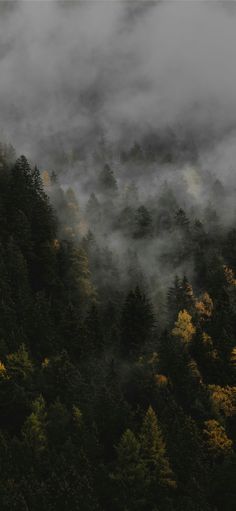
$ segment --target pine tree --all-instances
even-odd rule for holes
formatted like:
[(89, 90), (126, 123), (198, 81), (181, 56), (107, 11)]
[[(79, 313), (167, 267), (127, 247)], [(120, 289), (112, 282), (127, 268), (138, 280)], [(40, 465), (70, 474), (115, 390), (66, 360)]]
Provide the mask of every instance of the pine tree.
[(46, 424), (47, 420), (47, 416), (45, 402), (42, 396), (39, 396), (32, 404), (32, 413), (27, 419), (24, 425), (23, 430), (23, 435), (25, 439), (29, 444), (35, 453), (36, 455), (44, 451), (47, 445)]
[(136, 211), (135, 216), (134, 223), (135, 221), (134, 234), (134, 238), (146, 238), (152, 236), (153, 230), (153, 226), (152, 219), (151, 215), (148, 210), (145, 206), (140, 206)]
[(173, 286), (170, 287), (167, 292), (167, 319), (169, 324), (173, 324), (173, 323), (176, 319), (180, 308), (182, 291), (181, 282), (181, 281), (178, 276), (175, 276)]
[(129, 206), (133, 207), (137, 206), (137, 205), (139, 201), (138, 189), (135, 183), (136, 182), (131, 182), (125, 187), (124, 192), (124, 203), (128, 208)]
[(91, 281), (91, 273), (89, 269), (88, 257), (84, 249), (80, 247), (77, 247), (72, 245), (69, 250), (70, 268), (68, 274), (69, 280), (68, 284), (70, 285), (72, 299), (77, 297), (80, 303), (81, 307), (86, 307), (90, 303), (95, 300), (96, 296), (95, 290)]
[(97, 356), (101, 357), (103, 352), (104, 346), (104, 341), (102, 329), (98, 307), (94, 303), (88, 311), (87, 315), (84, 322), (84, 352), (85, 356)]
[(129, 152), (129, 159), (136, 162), (142, 162), (144, 159), (144, 155), (141, 147), (139, 143), (135, 141)]
[(123, 435), (117, 448), (117, 463), (114, 471), (111, 475), (112, 480), (114, 481), (115, 491), (114, 498), (116, 509), (120, 511), (126, 510), (129, 511), (144, 511), (146, 508), (146, 497), (148, 485), (148, 474), (144, 463), (140, 453), (140, 444), (132, 431), (128, 429)]
[(73, 232), (73, 234), (78, 235), (79, 231), (80, 213), (80, 209), (78, 201), (76, 195), (74, 191), (71, 187), (69, 187), (65, 195), (67, 203), (67, 206), (65, 212), (66, 219), (66, 223), (68, 228), (72, 228)]
[(189, 221), (184, 210), (181, 208), (180, 208), (176, 211), (175, 216), (175, 223), (177, 227), (184, 231), (188, 231), (189, 225)]
[(134, 230), (135, 223), (135, 219), (134, 210), (129, 206), (125, 206), (121, 211), (118, 217), (117, 221), (117, 225), (118, 229), (121, 229), (122, 233), (126, 236), (131, 236)]
[(44, 192), (43, 183), (40, 172), (37, 166), (35, 166), (32, 171), (31, 173), (32, 177), (32, 183), (35, 190), (39, 196), (43, 199), (47, 198)]
[(182, 280), (176, 275), (174, 282), (174, 286), (170, 287), (167, 293), (167, 308), (168, 318), (170, 325), (177, 317), (179, 311), (185, 309), (191, 314), (193, 314), (195, 305), (195, 300), (193, 290), (191, 285), (185, 275)]
[(11, 353), (7, 355), (6, 367), (10, 378), (12, 378), (15, 383), (21, 384), (30, 380), (33, 374), (34, 370), (33, 362), (30, 358), (28, 351), (23, 343), (16, 352)]
[(51, 184), (53, 185), (57, 185), (58, 183), (58, 177), (57, 173), (53, 170), (50, 175)]
[(31, 216), (33, 204), (33, 199), (34, 195), (33, 190), (34, 190), (33, 185), (32, 171), (30, 165), (25, 156), (22, 155), (21, 157), (17, 159), (15, 164), (12, 170), (12, 176), (14, 187), (12, 190), (12, 195), (13, 207), (17, 209), (22, 209), (26, 214), (29, 219), (31, 219)]
[(88, 219), (93, 229), (95, 224), (95, 226), (100, 223), (101, 217), (101, 207), (99, 202), (95, 194), (96, 193), (92, 193), (89, 198), (86, 208), (86, 216)]
[(103, 169), (101, 173), (100, 172), (99, 181), (100, 185), (103, 192), (109, 192), (113, 194), (117, 192), (117, 182), (114, 175), (113, 171), (109, 165), (105, 164)]
[(173, 473), (170, 467), (166, 452), (166, 448), (160, 428), (158, 424), (157, 418), (155, 413), (151, 406), (149, 406), (143, 421), (140, 437), (141, 455), (146, 467), (148, 470), (153, 481), (153, 492), (157, 486), (157, 495), (158, 493), (158, 488), (174, 488), (176, 485), (174, 479)]
[(156, 415), (150, 406), (144, 418), (139, 438), (137, 439), (132, 431), (127, 430), (123, 435), (117, 449), (118, 458), (115, 472), (111, 475), (116, 484), (119, 502), (117, 509), (131, 511), (153, 509), (163, 510), (171, 509), (171, 501), (167, 496), (176, 486), (166, 453), (165, 445), (158, 425)]
[(130, 291), (127, 297), (123, 307), (121, 319), (121, 347), (122, 351), (125, 356), (136, 356), (144, 351), (146, 342), (151, 340), (152, 334), (154, 327), (154, 317), (151, 303), (150, 303), (145, 294), (141, 292), (140, 288), (136, 287), (135, 291)]

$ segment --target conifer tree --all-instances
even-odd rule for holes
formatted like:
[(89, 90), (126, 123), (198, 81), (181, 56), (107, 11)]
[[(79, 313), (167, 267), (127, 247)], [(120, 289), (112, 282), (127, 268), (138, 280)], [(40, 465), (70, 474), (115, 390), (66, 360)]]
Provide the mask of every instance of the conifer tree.
[(155, 491), (155, 486), (166, 489), (175, 487), (174, 477), (166, 453), (166, 448), (160, 428), (158, 424), (157, 418), (153, 409), (150, 405), (143, 420), (140, 437), (141, 455), (146, 467), (149, 471), (153, 484), (153, 491)]
[(104, 342), (102, 329), (100, 317), (98, 307), (93, 303), (88, 312), (84, 322), (84, 352), (87, 356), (93, 354), (93, 356), (97, 356), (101, 357), (103, 352), (104, 346)]
[(117, 182), (115, 178), (114, 173), (110, 166), (107, 164), (105, 164), (103, 169), (101, 173), (100, 172), (99, 180), (101, 188), (103, 192), (109, 192), (113, 194), (117, 192)]
[(86, 208), (86, 212), (91, 221), (95, 221), (94, 222), (99, 219), (100, 215), (100, 204), (95, 194), (96, 193), (91, 193)]
[(175, 216), (175, 223), (177, 227), (184, 231), (188, 231), (189, 225), (189, 221), (184, 210), (181, 208), (180, 208), (176, 211)]
[(32, 403), (32, 413), (27, 419), (24, 425), (23, 430), (23, 435), (25, 439), (29, 444), (32, 448), (35, 454), (39, 454), (44, 451), (47, 445), (46, 425), (47, 417), (45, 402), (42, 396), (40, 396)]
[(114, 497), (116, 509), (121, 511), (125, 510), (130, 511), (144, 511), (146, 508), (146, 497), (148, 485), (148, 474), (144, 463), (140, 453), (140, 444), (132, 431), (128, 429), (123, 435), (117, 448), (117, 464), (115, 470), (111, 475), (111, 477), (115, 484), (115, 495)]
[(124, 355), (129, 356), (136, 356), (144, 351), (146, 342), (151, 339), (152, 333), (154, 326), (154, 317), (151, 303), (150, 303), (145, 294), (141, 292), (140, 288), (136, 287), (135, 291), (130, 291), (127, 297), (123, 307), (121, 319), (121, 348)]
[(152, 236), (153, 230), (153, 226), (152, 219), (151, 215), (148, 210), (145, 206), (140, 206), (136, 211), (134, 221), (134, 238), (141, 238), (139, 239), (146, 238)]
[(80, 247), (71, 246), (69, 250), (70, 263), (70, 267), (68, 276), (72, 294), (72, 298), (76, 298), (76, 294), (80, 302), (81, 306), (88, 305), (91, 301), (95, 300), (95, 290), (91, 281), (91, 273), (89, 269), (88, 257), (84, 249)]

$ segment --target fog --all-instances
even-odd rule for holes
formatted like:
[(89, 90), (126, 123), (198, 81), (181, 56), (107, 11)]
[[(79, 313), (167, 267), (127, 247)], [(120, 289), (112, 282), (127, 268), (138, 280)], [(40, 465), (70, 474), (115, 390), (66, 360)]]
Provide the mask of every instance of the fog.
[(216, 141), (221, 142), (229, 137), (234, 144), (236, 104), (236, 73), (235, 58), (236, 36), (236, 15), (235, 2), (189, 1), (164, 1), (160, 2), (110, 1), (59, 2), (53, 1), (11, 1), (1, 2), (0, 35), (1, 54), (0, 69), (1, 138), (10, 140), (18, 149), (46, 162), (45, 154), (62, 145), (68, 150), (76, 145), (78, 149), (92, 145), (98, 134), (102, 132), (115, 143), (129, 144), (145, 135), (172, 127), (184, 138), (190, 131), (198, 146), (213, 148)]
[[(206, 219), (207, 208), (214, 207), (224, 226), (232, 226), (235, 216), (236, 100), (236, 2), (198, 1), (73, 1), (35, 1), (0, 2), (0, 140), (12, 143), (18, 153), (24, 153), (43, 170), (57, 171), (63, 191), (72, 186), (76, 192), (80, 208), (80, 221), (95, 233), (98, 245), (109, 247), (114, 254), (121, 282), (127, 282), (132, 258), (130, 249), (137, 253), (137, 265), (144, 274), (154, 299), (169, 285), (176, 273), (193, 277), (192, 261), (180, 257), (172, 264), (165, 262), (175, 253), (181, 252), (182, 238), (172, 232), (160, 232), (156, 226), (155, 236), (147, 241), (131, 241), (114, 224), (125, 206), (132, 206), (124, 197), (126, 186), (135, 181), (138, 188), (137, 207), (143, 204), (153, 213), (154, 223), (160, 212), (157, 205), (166, 186), (170, 209), (172, 189), (177, 207), (184, 208), (192, 218)], [(118, 185), (119, 196), (107, 203), (97, 187), (97, 180), (103, 166), (107, 162), (112, 166)], [(122, 161), (121, 152), (130, 150), (135, 142), (155, 150), (154, 161)], [(90, 225), (86, 216), (86, 205), (89, 197), (95, 191), (103, 209), (103, 224)], [(215, 195), (214, 183), (218, 177), (224, 188), (224, 196)], [(99, 271), (96, 278), (96, 284), (105, 280), (105, 272)], [(59, 208), (57, 194), (51, 194), (54, 205)], [(65, 219), (66, 212), (60, 212), (61, 218)]]

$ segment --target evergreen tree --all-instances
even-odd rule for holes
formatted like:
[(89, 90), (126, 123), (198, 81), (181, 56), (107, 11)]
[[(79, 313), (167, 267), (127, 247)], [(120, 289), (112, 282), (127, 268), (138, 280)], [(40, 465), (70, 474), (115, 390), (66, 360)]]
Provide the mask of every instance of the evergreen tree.
[(94, 303), (89, 310), (85, 319), (84, 324), (84, 341), (85, 345), (83, 350), (87, 357), (93, 354), (93, 356), (97, 356), (101, 357), (103, 353), (104, 346), (104, 342), (102, 329), (100, 317), (98, 308)]
[(189, 221), (184, 210), (181, 208), (180, 208), (176, 211), (175, 216), (175, 225), (180, 229), (184, 231), (188, 231), (189, 225)]
[[(182, 201), (187, 205), (186, 212), (179, 210), (175, 197), (168, 186), (139, 206), (136, 189), (129, 190), (125, 199), (118, 200), (116, 181), (110, 168), (105, 169), (105, 181), (98, 186), (101, 204), (93, 193), (84, 212), (79, 206), (73, 190), (63, 191), (59, 183), (54, 183), (48, 172), (42, 174), (22, 156), (14, 163), (10, 148), (0, 143), (0, 508), (4, 510), (91, 511), (210, 511), (233, 510), (235, 506), (235, 360), (236, 290), (235, 263), (235, 228), (227, 226), (213, 210), (203, 211), (200, 204), (191, 204), (186, 190), (181, 190)], [(187, 277), (177, 277), (170, 289), (166, 289), (167, 274), (174, 274), (181, 269), (191, 273), (196, 296)], [(167, 296), (166, 316), (156, 329), (154, 307), (160, 312), (161, 293)], [(168, 144), (174, 140), (170, 135), (167, 143), (158, 142), (163, 159), (170, 157)], [(225, 204), (220, 184), (213, 186), (223, 209)], [(149, 141), (140, 149), (143, 158), (148, 158)], [(156, 261), (152, 268), (146, 268), (147, 261)], [(208, 174), (206, 187), (213, 187)], [(50, 201), (58, 211), (57, 220)], [(61, 153), (65, 163), (69, 158)], [(132, 159), (128, 152), (125, 160)]]
[(92, 302), (91, 301), (95, 300), (95, 291), (93, 285), (91, 281), (91, 274), (89, 268), (88, 258), (86, 253), (84, 249), (79, 247), (74, 246), (70, 246), (69, 250), (70, 266), (68, 274), (68, 283), (70, 287), (71, 291), (71, 299), (78, 299), (82, 308)]
[(168, 319), (171, 324), (175, 320), (176, 320), (179, 312), (184, 309), (192, 314), (194, 312), (195, 304), (195, 300), (192, 287), (188, 281), (185, 275), (182, 280), (177, 276), (176, 276), (174, 280), (174, 284), (168, 289), (167, 296), (167, 309)]
[(117, 463), (115, 471), (111, 476), (115, 484), (115, 490), (114, 502), (116, 509), (121, 511), (125, 510), (130, 511), (142, 511), (146, 509), (146, 500), (148, 484), (148, 474), (144, 463), (140, 453), (140, 444), (131, 430), (127, 430), (123, 435), (117, 448)]
[(154, 507), (156, 503), (158, 509), (162, 507), (162, 502), (168, 494), (168, 490), (174, 489), (176, 485), (172, 471), (166, 454), (166, 448), (157, 419), (155, 412), (150, 405), (147, 411), (143, 421), (140, 437), (141, 453), (141, 457), (143, 460), (150, 477), (149, 489), (150, 507)]
[(148, 340), (151, 340), (152, 333), (154, 328), (154, 317), (152, 307), (149, 301), (145, 295), (137, 286), (134, 291), (130, 291), (124, 304), (121, 317), (121, 345), (122, 353), (126, 356), (136, 356), (144, 351), (145, 351), (145, 346)]
[(139, 143), (135, 141), (129, 152), (129, 159), (138, 163), (138, 162), (142, 162), (144, 159), (144, 155), (141, 147)]
[(134, 222), (135, 222), (134, 233), (134, 238), (144, 238), (152, 236), (153, 231), (152, 218), (149, 212), (145, 206), (140, 206), (136, 211)]
[(45, 402), (42, 396), (40, 396), (32, 403), (32, 413), (27, 419), (24, 425), (23, 430), (23, 435), (25, 439), (29, 444), (33, 450), (36, 455), (44, 451), (47, 445), (46, 424), (47, 416), (45, 406)]
[(100, 172), (99, 181), (100, 185), (103, 192), (108, 192), (113, 193), (113, 194), (117, 192), (117, 184), (113, 171), (109, 165), (105, 164), (103, 169), (101, 173)]
[(89, 198), (86, 208), (86, 213), (92, 224), (98, 222), (100, 219), (101, 215), (100, 204), (95, 194), (93, 193), (92, 193)]

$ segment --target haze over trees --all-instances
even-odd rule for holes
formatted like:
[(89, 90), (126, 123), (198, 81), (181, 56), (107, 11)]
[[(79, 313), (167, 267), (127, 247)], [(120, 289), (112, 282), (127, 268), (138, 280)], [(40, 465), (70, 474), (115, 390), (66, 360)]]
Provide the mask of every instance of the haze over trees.
[(141, 201), (138, 180), (124, 189), (121, 179), (112, 168), (112, 163), (102, 165), (97, 181), (91, 181), (86, 200), (71, 186), (65, 189), (55, 171), (42, 173), (23, 156), (16, 158), (12, 148), (2, 145), (0, 175), (0, 446), (0, 506), (3, 511), (21, 510), (150, 511), (217, 511), (234, 509), (236, 465), (235, 449), (236, 363), (236, 240), (234, 223), (223, 224), (211, 205), (212, 214), (199, 206), (185, 209), (177, 194), (167, 183), (162, 186), (154, 200), (150, 195)]
[(71, 0), (38, 1), (0, 0), (0, 511), (234, 511), (236, 499), (236, 188), (235, 172), (236, 152), (236, 2), (125, 1), (87, 1)]

